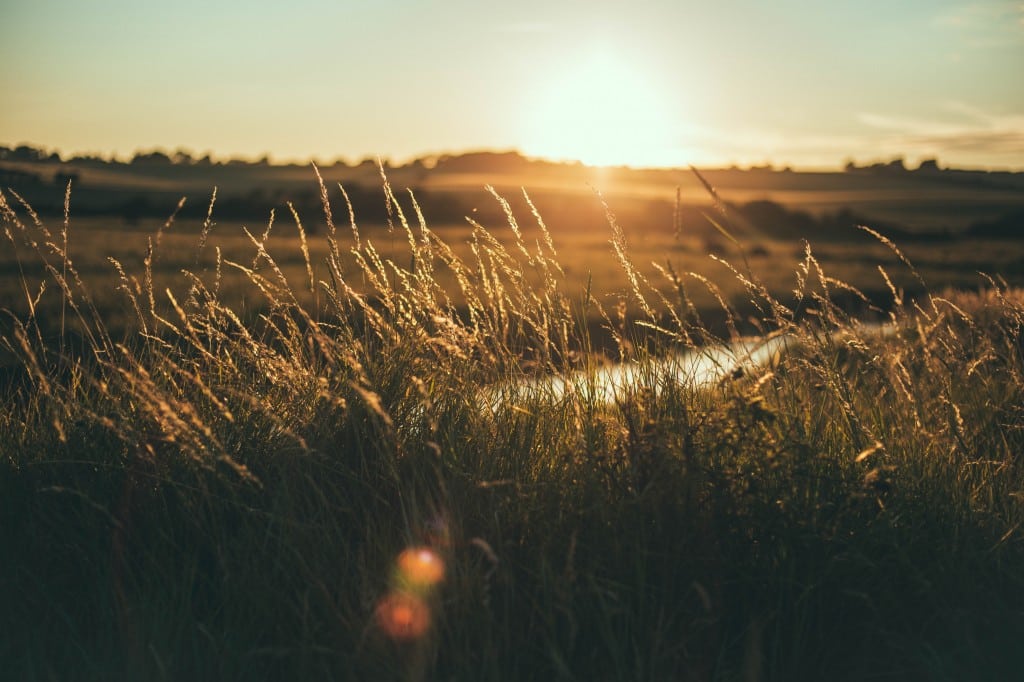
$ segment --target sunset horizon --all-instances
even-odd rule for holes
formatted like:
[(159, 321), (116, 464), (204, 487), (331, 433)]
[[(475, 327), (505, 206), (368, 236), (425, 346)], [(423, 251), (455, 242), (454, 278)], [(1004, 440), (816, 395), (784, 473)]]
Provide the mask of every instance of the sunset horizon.
[(426, 7), (404, 0), (340, 5), (307, 0), (287, 9), (268, 3), (165, 6), (106, 0), (85, 7), (46, 1), (4, 8), (0, 30), (1, 87), (9, 101), (0, 115), (0, 142), (40, 145), (67, 154), (131, 155), (140, 150), (189, 150), (194, 154), (294, 162), (315, 159), (389, 158), (399, 162), (442, 153), (514, 149), (531, 158), (579, 161), (588, 165), (651, 168), (770, 165), (822, 169), (903, 157), (911, 165), (932, 157), (951, 167), (1024, 171), (1024, 95), (1017, 81), (1024, 64), (1024, 6), (1015, 1), (871, 3), (821, 6), (808, 0), (792, 0), (769, 7), (745, 0), (710, 7), (657, 1), (630, 10), (612, 3), (528, 3), (492, 9), (457, 0)]
[(1024, 0), (640, 0), (291, 0), (91, 0), (0, 0), (0, 543), (4, 617), (0, 619), (0, 669), (13, 680), (638, 680), (1012, 680), (1024, 670), (1024, 152)]
[(284, 157), (268, 152), (249, 155), (238, 153), (220, 153), (209, 150), (194, 150), (181, 145), (166, 147), (152, 145), (137, 147), (127, 152), (92, 149), (65, 150), (29, 141), (8, 142), (0, 140), (0, 149), (15, 150), (19, 148), (36, 150), (51, 158), (55, 154), (63, 164), (78, 159), (97, 159), (110, 163), (130, 163), (134, 158), (156, 154), (166, 155), (173, 163), (181, 163), (176, 157), (187, 157), (186, 164), (191, 165), (208, 161), (213, 164), (226, 164), (233, 162), (274, 166), (319, 165), (328, 166), (337, 164), (349, 166), (378, 162), (390, 167), (400, 167), (421, 163), (428, 169), (444, 159), (485, 155), (515, 155), (530, 163), (542, 163), (599, 169), (652, 170), (658, 171), (683, 170), (690, 168), (726, 170), (761, 170), (818, 173), (842, 172), (849, 169), (899, 165), (910, 172), (923, 167), (951, 170), (993, 173), (1024, 173), (1024, 164), (1013, 166), (954, 165), (936, 156), (923, 155), (911, 157), (896, 153), (859, 158), (846, 157), (832, 162), (793, 164), (766, 159), (741, 161), (734, 159), (685, 162), (678, 164), (591, 162), (576, 157), (525, 153), (522, 149), (507, 147), (472, 147), (448, 150), (430, 150), (405, 156), (395, 157), (372, 153), (357, 155), (319, 153), (304, 157)]

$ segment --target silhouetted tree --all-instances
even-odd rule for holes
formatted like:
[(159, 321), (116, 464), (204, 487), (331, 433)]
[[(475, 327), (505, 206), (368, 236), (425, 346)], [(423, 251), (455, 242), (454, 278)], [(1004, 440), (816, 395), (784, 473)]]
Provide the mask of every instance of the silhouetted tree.
[[(97, 155), (76, 155), (68, 160), (69, 165), (70, 164), (93, 166), (101, 166), (105, 165), (109, 162)], [(119, 163), (112, 159), (109, 163)]]
[(46, 154), (44, 150), (39, 149), (26, 145), (20, 145), (11, 152), (10, 160), (21, 161), (40, 161), (46, 159)]
[(903, 158), (901, 157), (888, 162), (882, 162), (874, 164), (869, 169), (877, 173), (885, 174), (894, 173), (903, 173), (907, 171)]
[(500, 172), (511, 172), (520, 170), (529, 165), (529, 161), (519, 153), (515, 151), (503, 152), (488, 152), (473, 152), (456, 156), (443, 155), (437, 161), (436, 168), (451, 171), (459, 171), (468, 172), (477, 171)]
[(147, 153), (140, 152), (136, 153), (131, 162), (134, 165), (169, 165), (173, 162), (168, 155), (155, 149), (154, 151)]

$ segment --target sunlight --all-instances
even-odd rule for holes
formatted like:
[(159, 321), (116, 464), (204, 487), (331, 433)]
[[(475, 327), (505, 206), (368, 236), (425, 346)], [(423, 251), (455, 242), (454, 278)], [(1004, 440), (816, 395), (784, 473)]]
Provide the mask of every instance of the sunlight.
[(544, 91), (537, 97), (527, 118), (523, 148), (526, 154), (560, 160), (578, 160), (589, 165), (665, 166), (681, 163), (665, 96), (651, 82), (649, 74), (606, 52), (599, 52), (563, 70), (554, 72)]

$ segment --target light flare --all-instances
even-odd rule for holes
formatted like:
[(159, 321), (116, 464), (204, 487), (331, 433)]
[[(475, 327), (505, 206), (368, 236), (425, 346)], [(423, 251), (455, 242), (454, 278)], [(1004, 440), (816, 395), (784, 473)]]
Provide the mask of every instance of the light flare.
[(402, 580), (415, 588), (429, 588), (435, 586), (444, 579), (445, 567), (443, 559), (432, 549), (428, 547), (412, 547), (401, 552), (397, 560), (398, 571)]
[(395, 569), (391, 582), (391, 589), (378, 603), (374, 614), (377, 626), (386, 636), (396, 641), (407, 642), (416, 640), (426, 635), (432, 624), (434, 609), (437, 605), (436, 592), (444, 578), (446, 569), (444, 559), (432, 548), (424, 545), (408, 547), (397, 556)]
[(421, 596), (402, 591), (395, 591), (386, 595), (379, 603), (375, 611), (376, 621), (381, 630), (389, 637), (398, 641), (410, 641), (418, 639), (426, 634), (431, 624), (431, 609)]

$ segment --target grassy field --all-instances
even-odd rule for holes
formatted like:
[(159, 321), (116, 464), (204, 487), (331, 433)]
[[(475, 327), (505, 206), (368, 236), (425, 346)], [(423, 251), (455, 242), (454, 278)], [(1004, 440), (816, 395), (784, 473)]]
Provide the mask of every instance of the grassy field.
[[(253, 227), (180, 225), (38, 225), (7, 197), (3, 213), (5, 342), (12, 363), (0, 410), (0, 590), (0, 665), (12, 679), (485, 679), (712, 680), (1013, 679), (1024, 663), (1024, 484), (1024, 295), (996, 277), (1016, 256), (998, 244), (898, 246), (873, 236), (870, 245), (731, 242), (732, 233), (638, 235), (611, 219), (594, 231), (564, 234), (513, 205), (502, 224), (429, 228), (416, 220), (410, 203), (394, 201), (394, 226), (351, 230), (336, 203), (316, 236), (306, 236), (291, 223)], [(479, 398), (487, 389), (533, 376), (585, 371), (609, 360), (644, 362), (756, 327), (793, 334), (801, 344), (769, 367), (698, 390), (651, 368), (611, 406), (593, 400), (583, 383), (563, 396), (537, 391), (490, 409)], [(858, 311), (892, 323), (892, 336), (860, 334), (849, 303), (860, 300)], [(967, 274), (976, 264), (994, 277)]]
[[(484, 185), (492, 185), (513, 202), (521, 187), (528, 187), (546, 219), (562, 230), (575, 229), (592, 210), (595, 190), (607, 199), (623, 223), (644, 231), (653, 223), (640, 213), (630, 216), (630, 204), (640, 205), (644, 214), (671, 212), (677, 192), (684, 204), (707, 204), (708, 196), (703, 184), (690, 170), (598, 167), (527, 159), (515, 153), (482, 152), (422, 159), (386, 169), (392, 186), (414, 188), (425, 206), (437, 200), (428, 212), (434, 223), (460, 221), (463, 215), (494, 206)], [(726, 201), (742, 204), (763, 199), (816, 215), (848, 209), (871, 220), (903, 225), (911, 232), (961, 231), (973, 222), (1024, 209), (1024, 173), (941, 169), (912, 171), (864, 168), (852, 172), (786, 171), (767, 168), (706, 168), (700, 172)], [(184, 194), (191, 198), (188, 208), (203, 209), (212, 187), (220, 189), (220, 217), (265, 220), (264, 204), (283, 205), (284, 200), (315, 208), (317, 194), (312, 170), (308, 164), (278, 165), (239, 162), (215, 163), (128, 163), (102, 160), (20, 161), (0, 159), (0, 180), (8, 170), (36, 178), (36, 183), (22, 182), (17, 188), (38, 210), (59, 209), (66, 178), (73, 177), (77, 189), (73, 203), (79, 217), (118, 205), (152, 217), (163, 217)], [(338, 182), (347, 187), (364, 222), (380, 213), (380, 169), (372, 159), (354, 165), (320, 162), (319, 169), (329, 190), (336, 190)], [(362, 201), (358, 189), (374, 190), (370, 201)], [(572, 205), (561, 213), (557, 207)]]
[[(547, 238), (533, 213), (535, 207), (546, 224), (558, 264), (561, 290), (578, 299), (586, 291), (611, 308), (622, 298), (629, 300), (630, 281), (610, 243), (614, 235), (606, 214), (610, 210), (622, 232), (627, 254), (638, 272), (656, 286), (675, 287), (658, 269), (670, 267), (687, 283), (689, 297), (699, 310), (718, 318), (719, 299), (700, 279), (713, 281), (723, 299), (746, 313), (753, 312), (745, 286), (719, 258), (744, 263), (774, 295), (785, 297), (797, 286), (796, 270), (805, 257), (805, 243), (799, 232), (787, 235), (765, 233), (749, 226), (736, 214), (721, 215), (709, 205), (686, 204), (677, 207), (678, 217), (670, 204), (621, 198), (575, 197), (541, 192), (534, 208), (521, 190), (506, 195), (528, 246)], [(88, 282), (92, 302), (115, 337), (131, 325), (122, 278), (112, 259), (137, 280), (129, 284), (137, 296), (142, 294), (144, 262), (152, 244), (151, 284), (162, 301), (168, 287), (181, 299), (190, 286), (185, 270), (204, 277), (217, 270), (217, 260), (251, 266), (255, 257), (255, 240), (264, 241), (301, 305), (314, 303), (296, 218), (283, 207), (272, 218), (249, 222), (216, 219), (216, 203), (209, 223), (202, 217), (126, 220), (117, 216), (70, 217), (67, 231), (69, 259)], [(1017, 239), (956, 238), (914, 241), (900, 245), (918, 270), (912, 274), (884, 244), (851, 226), (841, 233), (804, 234), (813, 243), (815, 259), (826, 267), (830, 276), (854, 286), (878, 304), (890, 297), (881, 266), (896, 286), (919, 294), (923, 287), (977, 289), (984, 281), (978, 273), (1003, 275), (1010, 284), (1024, 285), (1024, 264)], [(483, 189), (465, 195), (471, 221), (430, 223), (431, 232), (441, 238), (460, 260), (472, 263), (483, 233), (506, 249), (515, 249), (516, 234), (509, 226), (501, 202)], [(349, 284), (362, 293), (371, 291), (351, 250), (357, 237), (370, 243), (380, 256), (407, 267), (410, 256), (407, 238), (394, 215), (391, 224), (358, 221), (354, 234), (341, 192), (336, 188), (328, 196), (342, 224), (337, 259), (344, 271), (357, 273)], [(21, 317), (29, 313), (30, 301), (54, 302), (62, 297), (59, 287), (45, 288), (47, 270), (30, 245), (16, 239), (0, 252), (0, 302)], [(219, 297), (244, 318), (267, 310), (267, 297), (252, 288), (244, 272), (230, 265), (219, 268)], [(327, 228), (322, 211), (300, 215), (315, 283), (329, 277)], [(466, 308), (455, 273), (443, 264), (431, 274), (458, 307)], [(408, 196), (398, 196), (399, 205), (417, 230), (416, 208)], [(49, 317), (38, 320), (48, 335), (61, 320)], [(44, 220), (54, 234), (64, 230), (61, 217)], [(732, 232), (727, 237), (707, 223), (706, 214)], [(603, 320), (592, 310), (591, 331), (599, 334)], [(651, 304), (662, 313), (667, 307), (655, 297)]]

